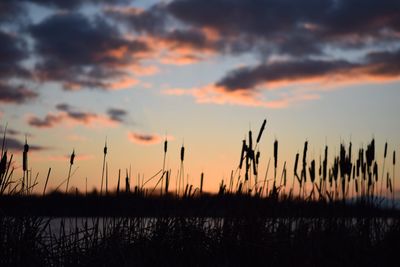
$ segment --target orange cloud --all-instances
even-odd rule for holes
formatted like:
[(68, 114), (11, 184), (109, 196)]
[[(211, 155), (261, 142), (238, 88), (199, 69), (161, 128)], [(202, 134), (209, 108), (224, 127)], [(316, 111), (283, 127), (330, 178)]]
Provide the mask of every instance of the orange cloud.
[(191, 96), (195, 99), (196, 103), (202, 104), (235, 105), (255, 107), (271, 108), (275, 109), (280, 108), (285, 108), (293, 104), (300, 102), (318, 99), (320, 95), (308, 93), (287, 95), (281, 94), (278, 98), (272, 99), (266, 99), (260, 92), (256, 92), (241, 90), (230, 92), (224, 90), (224, 88), (212, 85), (211, 85), (200, 88), (184, 89), (178, 88), (165, 90), (161, 93), (168, 95), (182, 96), (186, 95)]

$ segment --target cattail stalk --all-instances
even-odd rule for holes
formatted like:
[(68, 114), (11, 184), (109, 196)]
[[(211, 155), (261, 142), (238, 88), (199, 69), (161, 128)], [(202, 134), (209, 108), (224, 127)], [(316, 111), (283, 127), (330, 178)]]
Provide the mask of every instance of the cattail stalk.
[(49, 168), (48, 173), (46, 179), (45, 185), (43, 191), (43, 196), (45, 196), (45, 194), (47, 186), (51, 171), (51, 168)]
[(165, 168), (166, 157), (168, 145), (167, 137), (166, 136), (164, 143), (164, 149), (163, 164), (161, 180), (160, 191), (161, 196), (162, 194), (163, 186), (164, 182)]
[(103, 189), (103, 184), (105, 169), (106, 158), (107, 152), (107, 141), (106, 139), (105, 144), (103, 151), (103, 156), (102, 173), (101, 182), (100, 195), (102, 195)]
[(119, 195), (120, 191), (120, 180), (121, 172), (120, 168), (118, 174), (117, 189), (117, 195)]
[(259, 133), (257, 137), (256, 143), (258, 144), (261, 138), (263, 132), (265, 128), (267, 121), (268, 120), (264, 119), (263, 123), (260, 129)]
[(201, 174), (200, 181), (200, 194), (202, 194), (203, 190), (204, 175), (203, 171)]
[(74, 164), (75, 154), (74, 149), (70, 157), (70, 163), (68, 175), (67, 179), (66, 192), (67, 194), (68, 192), (69, 182), (71, 174), (72, 165)]
[(393, 189), (392, 202), (394, 206), (395, 202), (394, 204), (395, 197), (395, 190), (396, 192), (395, 184), (395, 170), (396, 158), (395, 151), (393, 151)]

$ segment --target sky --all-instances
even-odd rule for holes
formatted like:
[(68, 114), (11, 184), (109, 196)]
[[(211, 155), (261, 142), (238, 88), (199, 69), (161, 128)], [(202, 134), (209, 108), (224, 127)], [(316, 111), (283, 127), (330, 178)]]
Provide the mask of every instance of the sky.
[(55, 188), (67, 178), (70, 153), (75, 150), (76, 158), (70, 184), (84, 191), (87, 178), (88, 189), (100, 187), (104, 143), (107, 138), (110, 187), (115, 187), (119, 170), (131, 169), (132, 177), (150, 177), (162, 168), (164, 138), (168, 139), (167, 167), (175, 176), (180, 165), (180, 146), (185, 145), (185, 170), (191, 184), (198, 185), (201, 172), (205, 172), (205, 190), (216, 191), (221, 179), (229, 179), (231, 171), (238, 165), (242, 140), (250, 129), (256, 133), (265, 118), (267, 126), (259, 147), (261, 152), (261, 170), (265, 170), (272, 153), (274, 139), (279, 140), (280, 169), (285, 160), (290, 167), (296, 153), (302, 150), (304, 141), (309, 140), (311, 157), (318, 159), (327, 143), (330, 147), (329, 154), (331, 158), (338, 153), (340, 143), (352, 142), (356, 148), (366, 145), (374, 136), (381, 162), (385, 141), (389, 146), (389, 151), (398, 150), (400, 143), (400, 2), (396, 0), (207, 0), (140, 1), (136, 0), (18, 0), (3, 0), (0, 4), (0, 124), (2, 133), (7, 123), (7, 147), (15, 156), (15, 177), (22, 176), (21, 150), (26, 136), (30, 145), (29, 166), (34, 176), (38, 173), (38, 191), (42, 190), (48, 168), (53, 168), (48, 188)]

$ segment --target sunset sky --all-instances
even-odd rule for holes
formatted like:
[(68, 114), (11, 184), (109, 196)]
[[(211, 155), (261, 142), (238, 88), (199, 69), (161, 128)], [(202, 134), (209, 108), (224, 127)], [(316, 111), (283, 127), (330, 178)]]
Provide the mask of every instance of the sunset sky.
[(330, 158), (337, 154), (340, 142), (352, 142), (355, 148), (365, 146), (375, 136), (378, 157), (382, 158), (385, 140), (389, 145), (389, 155), (400, 146), (400, 0), (178, 0), (172, 1), (106, 0), (1, 0), (0, 5), (0, 117), (1, 133), (8, 122), (7, 146), (15, 155), (16, 177), (21, 176), (21, 152), (26, 134), (30, 145), (29, 164), (34, 176), (39, 173), (39, 192), (42, 188), (49, 166), (52, 170), (49, 187), (54, 188), (67, 178), (69, 155), (74, 148), (77, 156), (70, 184), (83, 190), (87, 176), (89, 189), (100, 186), (104, 142), (107, 137), (109, 152), (107, 157), (111, 187), (115, 187), (119, 168), (124, 172), (131, 165), (133, 178), (139, 174), (149, 178), (162, 168), (163, 141), (167, 135), (169, 141), (167, 164), (174, 178), (179, 167), (180, 145), (185, 144), (185, 170), (191, 183), (197, 185), (201, 172), (205, 172), (205, 190), (215, 191), (222, 177), (227, 179), (238, 164), (242, 140), (250, 129), (257, 133), (265, 117), (268, 121), (260, 147), (263, 171), (272, 153), (274, 140), (279, 139), (280, 169), (286, 159), (290, 167), (297, 151), (301, 151), (305, 140), (309, 141), (310, 158), (319, 158), (326, 143), (330, 146)]

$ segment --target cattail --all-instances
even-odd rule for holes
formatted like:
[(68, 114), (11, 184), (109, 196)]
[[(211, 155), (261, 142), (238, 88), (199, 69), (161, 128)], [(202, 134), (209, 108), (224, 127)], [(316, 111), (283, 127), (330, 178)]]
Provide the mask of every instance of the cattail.
[(204, 192), (203, 191), (203, 184), (204, 178), (204, 174), (202, 171), (200, 179), (200, 193)]
[(70, 163), (68, 175), (67, 180), (66, 189), (66, 193), (68, 193), (69, 181), (70, 179), (72, 166), (74, 162), (75, 156), (75, 154), (74, 149), (70, 157)]
[(315, 177), (315, 160), (312, 160), (311, 163), (311, 165), (309, 169), (310, 177), (312, 183), (314, 183)]
[(166, 174), (166, 180), (165, 184), (166, 182), (165, 187), (165, 194), (168, 194), (169, 184), (169, 179), (170, 175), (169, 177), (169, 171), (167, 171)]
[(323, 175), (323, 179), (325, 182), (327, 175), (327, 168), (328, 152), (328, 146), (325, 146), (325, 153), (324, 157), (322, 175)]
[(125, 189), (126, 193), (129, 193), (130, 191), (130, 186), (128, 172), (126, 169), (126, 174), (125, 185)]
[(23, 153), (23, 170), (25, 173), (28, 169), (28, 157), (29, 145), (27, 143), (27, 139), (25, 139), (25, 143)]
[(373, 170), (373, 174), (375, 177), (375, 181), (378, 181), (378, 169), (377, 162), (375, 162), (374, 165)]
[(387, 154), (387, 149), (388, 145), (386, 141), (385, 143), (384, 154), (384, 158), (386, 158)]
[(308, 141), (305, 141), (303, 153), (303, 165), (307, 164), (306, 163), (306, 157), (308, 146)]
[(257, 151), (255, 159), (256, 159), (256, 164), (258, 165), (259, 164), (260, 152), (261, 151)]
[(167, 147), (168, 143), (167, 139), (165, 139), (164, 144), (164, 153), (167, 153)]
[(74, 164), (75, 154), (74, 149), (70, 157), (70, 165), (73, 165)]
[(120, 190), (120, 182), (121, 170), (119, 169), (118, 175), (117, 190), (117, 194), (119, 194)]
[(397, 164), (396, 163), (396, 155), (394, 150), (393, 152), (393, 165)]
[(351, 162), (351, 160), (352, 156), (351, 158), (352, 154), (351, 156), (352, 150), (352, 142), (350, 142), (349, 147), (349, 158)]
[(274, 167), (277, 168), (278, 152), (278, 142), (279, 141), (275, 140), (274, 145)]
[(244, 158), (244, 154), (247, 149), (246, 142), (246, 140), (243, 140), (242, 148), (241, 153), (239, 167), (239, 169), (243, 169), (242, 168)]
[(107, 141), (105, 143), (104, 150), (103, 151), (105, 156), (107, 153)]
[(268, 120), (264, 119), (263, 123), (260, 129), (259, 133), (257, 137), (256, 143), (259, 143), (260, 140), (263, 132), (265, 128), (267, 121)]
[(294, 175), (297, 175), (298, 162), (299, 158), (299, 153), (296, 154), (296, 155), (294, 167)]
[(375, 141), (376, 140), (372, 139), (371, 144), (371, 157), (373, 161), (375, 158)]
[(308, 146), (308, 141), (305, 141), (303, 153), (303, 160), (302, 177), (304, 178), (304, 182), (308, 181), (307, 180), (307, 176), (306, 173), (307, 175), (306, 167), (307, 161), (306, 163), (306, 158)]
[(7, 167), (7, 149), (4, 153), (0, 162), (0, 177), (1, 177), (5, 174)]
[(249, 150), (251, 151), (253, 147), (252, 144), (253, 146), (252, 137), (252, 132), (250, 129), (249, 134)]
[(180, 153), (180, 158), (182, 163), (184, 161), (184, 157), (185, 149), (183, 145), (182, 145)]
[(360, 171), (360, 159), (357, 159), (356, 163), (356, 167), (357, 177), (359, 177)]

